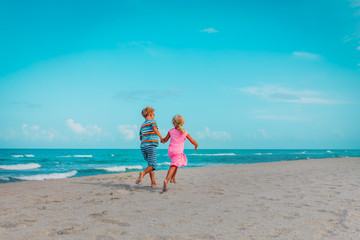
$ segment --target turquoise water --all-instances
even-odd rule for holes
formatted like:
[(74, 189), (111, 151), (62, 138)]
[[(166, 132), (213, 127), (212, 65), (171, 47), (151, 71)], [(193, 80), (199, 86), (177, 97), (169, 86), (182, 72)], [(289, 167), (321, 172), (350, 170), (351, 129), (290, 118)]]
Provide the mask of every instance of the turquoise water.
[[(20, 181), (38, 180), (64, 178), (76, 177), (124, 172), (139, 171), (146, 168), (147, 164), (143, 158), (140, 149), (36, 149), (0, 149), (0, 183)], [(241, 164), (247, 164), (265, 162), (288, 161), (317, 158), (352, 157), (360, 157), (360, 150), (334, 150), (330, 149), (310, 150), (250, 150), (236, 149), (232, 150), (210, 149), (202, 149), (200, 150), (185, 150), (188, 160), (188, 167), (214, 166), (218, 165)], [(168, 170), (170, 163), (166, 149), (157, 149), (157, 156), (158, 170)]]

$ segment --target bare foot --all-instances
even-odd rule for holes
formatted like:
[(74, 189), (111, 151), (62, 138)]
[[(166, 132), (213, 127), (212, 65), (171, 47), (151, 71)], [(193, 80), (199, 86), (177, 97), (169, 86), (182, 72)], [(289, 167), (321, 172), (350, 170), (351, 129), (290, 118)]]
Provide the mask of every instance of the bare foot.
[(155, 183), (156, 184), (152, 184), (151, 187), (155, 188), (156, 187), (160, 186), (159, 185)]
[(137, 180), (136, 179), (136, 184), (139, 184), (142, 180), (144, 176), (144, 172), (142, 170), (139, 174), (139, 176)]
[(168, 189), (167, 184), (168, 186), (168, 182), (164, 181), (163, 190), (163, 192), (166, 192)]
[(171, 183), (177, 183), (175, 179), (171, 179), (170, 182)]

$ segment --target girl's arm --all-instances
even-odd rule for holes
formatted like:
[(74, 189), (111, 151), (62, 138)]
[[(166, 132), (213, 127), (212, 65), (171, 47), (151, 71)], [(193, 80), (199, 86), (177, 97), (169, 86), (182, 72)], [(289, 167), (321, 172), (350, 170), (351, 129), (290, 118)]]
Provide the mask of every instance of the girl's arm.
[(169, 140), (170, 136), (169, 131), (168, 133), (164, 139), (163, 139), (162, 143), (165, 143)]
[(191, 137), (188, 133), (187, 138), (195, 147), (195, 151), (197, 149), (198, 145), (198, 143), (192, 138)]

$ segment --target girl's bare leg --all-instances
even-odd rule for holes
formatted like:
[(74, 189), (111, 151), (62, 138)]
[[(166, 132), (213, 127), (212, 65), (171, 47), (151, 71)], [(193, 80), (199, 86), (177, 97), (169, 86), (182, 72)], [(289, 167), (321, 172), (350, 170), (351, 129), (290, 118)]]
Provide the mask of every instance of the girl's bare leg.
[(166, 179), (164, 180), (163, 191), (164, 192), (168, 190), (168, 186), (167, 188), (168, 182), (173, 175), (177, 168), (178, 167), (172, 166), (170, 166), (169, 171), (168, 171)]
[(176, 168), (173, 175), (170, 180), (170, 183), (176, 183), (175, 177), (177, 172), (177, 168)]

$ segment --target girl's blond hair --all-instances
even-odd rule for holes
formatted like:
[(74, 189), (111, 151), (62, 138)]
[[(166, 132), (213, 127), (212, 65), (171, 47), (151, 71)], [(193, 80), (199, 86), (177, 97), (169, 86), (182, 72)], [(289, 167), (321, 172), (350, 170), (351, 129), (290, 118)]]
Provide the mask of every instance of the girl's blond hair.
[(174, 124), (175, 128), (183, 133), (185, 133), (185, 131), (183, 127), (182, 126), (185, 122), (185, 120), (183, 116), (179, 115), (175, 115), (172, 119), (172, 120)]

